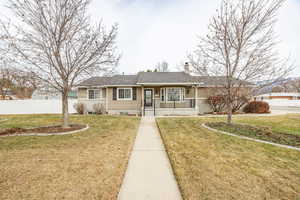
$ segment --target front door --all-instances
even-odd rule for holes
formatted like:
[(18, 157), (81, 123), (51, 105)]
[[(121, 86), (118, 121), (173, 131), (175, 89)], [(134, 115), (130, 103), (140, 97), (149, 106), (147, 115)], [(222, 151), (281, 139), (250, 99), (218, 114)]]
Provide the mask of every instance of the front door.
[(153, 93), (152, 89), (145, 89), (144, 91), (145, 107), (152, 107), (153, 97)]

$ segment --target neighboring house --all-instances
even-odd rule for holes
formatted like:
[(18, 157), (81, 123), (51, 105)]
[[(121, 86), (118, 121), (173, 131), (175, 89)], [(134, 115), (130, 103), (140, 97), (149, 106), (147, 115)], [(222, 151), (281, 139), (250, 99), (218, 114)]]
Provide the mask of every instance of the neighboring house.
[[(32, 95), (32, 99), (37, 100), (46, 100), (57, 99), (61, 99), (61, 93), (53, 89), (45, 88), (41, 89), (38, 89), (34, 91)], [(68, 93), (68, 98), (71, 99), (76, 99), (77, 97), (77, 91), (73, 90)]]
[(269, 100), (274, 99), (291, 100), (300, 100), (300, 93), (285, 93), (281, 92), (275, 93), (274, 92), (272, 93), (262, 94), (255, 97), (256, 100)]
[(0, 100), (15, 100), (19, 99), (16, 95), (11, 89), (6, 88), (2, 89), (5, 90), (5, 94), (3, 97), (0, 93)]
[(52, 89), (46, 89), (42, 88), (44, 89), (36, 89), (33, 93), (31, 98), (35, 100), (46, 100), (55, 99), (59, 99), (61, 98), (61, 94), (58, 92)]
[(210, 90), (219, 84), (223, 84), (225, 80), (224, 77), (214, 77), (192, 76), (187, 72), (141, 72), (136, 75), (117, 75), (110, 77), (94, 77), (82, 82), (78, 87), (78, 103), (84, 103), (88, 112), (93, 112), (93, 108), (94, 104), (101, 104), (107, 113), (112, 114), (127, 114), (150, 115), (194, 115), (206, 113), (211, 111), (209, 106), (206, 101), (207, 97), (211, 95)]

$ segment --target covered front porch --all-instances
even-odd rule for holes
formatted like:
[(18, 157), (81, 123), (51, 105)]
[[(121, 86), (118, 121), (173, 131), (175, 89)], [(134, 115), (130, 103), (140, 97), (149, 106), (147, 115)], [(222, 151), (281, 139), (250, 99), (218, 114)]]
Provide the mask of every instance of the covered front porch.
[(153, 116), (176, 115), (198, 115), (197, 108), (197, 87), (194, 85), (165, 85), (155, 86), (147, 85), (142, 87), (142, 116)]

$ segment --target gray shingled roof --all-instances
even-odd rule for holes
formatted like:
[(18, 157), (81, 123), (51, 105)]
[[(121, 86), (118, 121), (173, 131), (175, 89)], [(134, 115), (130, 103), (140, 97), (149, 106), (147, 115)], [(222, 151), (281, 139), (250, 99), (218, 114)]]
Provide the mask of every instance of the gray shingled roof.
[[(200, 76), (192, 76), (186, 73), (182, 72), (141, 72), (136, 75), (117, 75), (110, 77), (93, 77), (82, 82), (78, 86), (103, 86), (107, 85), (111, 86), (126, 85), (135, 85), (145, 83), (153, 84), (166, 83), (174, 84), (175, 83), (184, 83), (199, 84), (199, 86), (204, 86), (223, 85), (227, 77), (218, 76), (220, 77)], [(244, 82), (245, 85), (254, 85), (248, 82)], [(238, 82), (240, 80), (235, 80)]]
[[(198, 83), (201, 86), (206, 86), (223, 85), (226, 81), (226, 77), (224, 76), (192, 76), (194, 80), (194, 82)], [(243, 83), (243, 85), (253, 85), (252, 83), (236, 79), (232, 82), (235, 84), (239, 84)]]
[(112, 77), (111, 76), (110, 83), (106, 85), (136, 85), (138, 76), (136, 75), (116, 75)]
[(191, 75), (188, 74), (183, 72), (140, 72), (138, 75), (138, 82), (136, 83), (153, 83), (151, 84), (160, 83), (193, 83), (194, 81)]
[(92, 77), (80, 83), (79, 86), (101, 86), (105, 85), (111, 81), (109, 80), (113, 77)]
[(136, 85), (137, 81), (137, 75), (114, 75), (116, 76), (108, 77), (93, 77), (86, 80), (80, 83), (79, 86), (95, 86), (114, 85)]

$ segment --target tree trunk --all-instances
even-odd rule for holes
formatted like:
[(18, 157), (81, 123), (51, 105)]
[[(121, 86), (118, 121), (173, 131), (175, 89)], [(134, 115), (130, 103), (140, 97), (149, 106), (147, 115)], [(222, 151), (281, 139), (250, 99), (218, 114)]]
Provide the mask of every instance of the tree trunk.
[(227, 123), (230, 124), (232, 123), (232, 105), (230, 101), (228, 101), (227, 104)]
[(231, 89), (229, 86), (227, 97), (227, 123), (230, 124), (232, 123), (232, 104)]
[(69, 128), (69, 119), (68, 104), (68, 90), (64, 90), (62, 93), (62, 105), (63, 121), (63, 128)]

